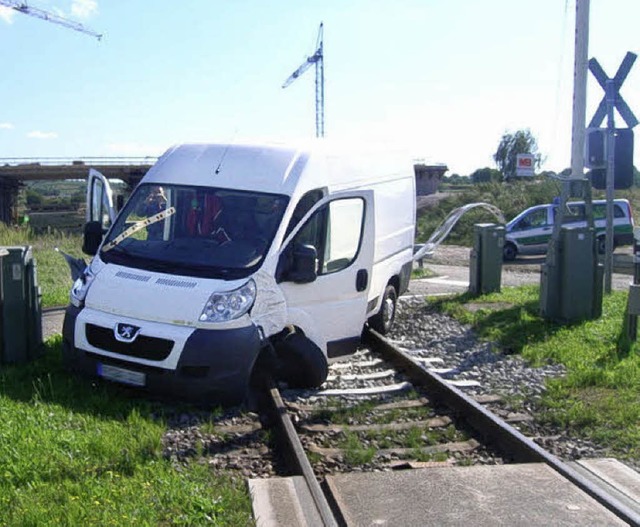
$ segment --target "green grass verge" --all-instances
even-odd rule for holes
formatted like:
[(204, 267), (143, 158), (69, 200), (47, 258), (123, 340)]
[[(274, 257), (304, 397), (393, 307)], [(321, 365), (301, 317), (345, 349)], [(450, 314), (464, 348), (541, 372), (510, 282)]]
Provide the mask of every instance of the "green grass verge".
[(61, 362), (61, 337), (48, 340), (46, 355), (29, 365), (3, 366), (0, 370), (0, 516), (2, 525), (252, 525), (250, 500), (243, 479), (215, 473), (205, 464), (192, 463), (176, 466), (163, 457), (161, 440), (166, 424), (157, 416), (162, 414), (162, 405), (134, 398), (116, 387), (70, 376), (63, 370)]
[(482, 338), (496, 342), (509, 352), (520, 354), (535, 365), (552, 362), (565, 364), (568, 373), (564, 378), (550, 381), (542, 402), (543, 411), (540, 417), (545, 422), (566, 428), (577, 435), (591, 439), (611, 448), (612, 452), (622, 458), (640, 459), (640, 344), (626, 342), (623, 324), (625, 317), (627, 292), (615, 292), (604, 297), (602, 318), (568, 325), (562, 325), (546, 321), (539, 316), (538, 286), (525, 286), (518, 288), (506, 288), (501, 292), (474, 298), (467, 294), (452, 298), (433, 301), (436, 307), (452, 315), (463, 323), (471, 324)]
[(76, 257), (85, 257), (86, 261), (90, 260), (81, 252), (82, 240), (81, 235), (66, 234), (58, 231), (48, 234), (39, 235), (29, 228), (8, 227), (0, 222), (0, 246), (33, 246), (33, 255), (37, 264), (37, 272), (38, 282), (42, 292), (42, 307), (50, 307), (68, 304), (70, 288), (72, 284), (69, 269), (63, 257), (55, 251), (55, 247)]

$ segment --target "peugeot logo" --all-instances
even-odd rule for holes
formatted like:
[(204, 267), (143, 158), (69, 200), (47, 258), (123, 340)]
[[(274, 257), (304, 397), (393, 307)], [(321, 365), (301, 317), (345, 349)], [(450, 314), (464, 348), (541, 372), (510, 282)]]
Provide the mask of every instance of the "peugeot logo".
[(114, 329), (114, 333), (116, 340), (123, 342), (132, 342), (137, 336), (141, 328), (130, 324), (122, 323), (117, 323)]

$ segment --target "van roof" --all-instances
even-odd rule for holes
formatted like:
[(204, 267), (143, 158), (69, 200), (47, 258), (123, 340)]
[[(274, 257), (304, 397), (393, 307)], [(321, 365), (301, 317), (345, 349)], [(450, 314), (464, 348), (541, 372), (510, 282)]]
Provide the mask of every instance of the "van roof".
[(346, 188), (355, 182), (384, 177), (413, 176), (413, 164), (410, 155), (391, 152), (382, 156), (379, 150), (323, 141), (306, 143), (299, 145), (267, 144), (185, 144), (174, 146), (165, 152), (143, 178), (142, 183), (210, 186), (291, 195), (304, 189), (298, 188), (303, 169), (310, 164), (319, 168), (303, 186), (308, 189), (322, 187)]
[(210, 186), (261, 191), (284, 194), (290, 194), (291, 181), (289, 181), (292, 169), (296, 162), (301, 156), (301, 152), (295, 148), (281, 146), (214, 144), (183, 144), (172, 147), (160, 157), (155, 165), (151, 168), (143, 179), (143, 183), (194, 185), (192, 186)]

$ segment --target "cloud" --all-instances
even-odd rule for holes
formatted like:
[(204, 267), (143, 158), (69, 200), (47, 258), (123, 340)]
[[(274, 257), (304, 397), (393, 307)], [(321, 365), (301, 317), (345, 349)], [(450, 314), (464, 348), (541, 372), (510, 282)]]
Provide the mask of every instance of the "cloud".
[(6, 130), (13, 129), (14, 127), (14, 125), (12, 123), (6, 122), (0, 122), (0, 129), (8, 129)]
[(71, 8), (71, 12), (74, 16), (82, 19), (86, 19), (94, 15), (98, 12), (98, 5), (97, 0), (73, 0)]
[(12, 9), (4, 6), (0, 6), (0, 19), (9, 24), (13, 24), (13, 18), (16, 12)]
[(27, 137), (37, 139), (54, 139), (58, 137), (58, 134), (54, 132), (43, 132), (38, 130), (27, 133)]

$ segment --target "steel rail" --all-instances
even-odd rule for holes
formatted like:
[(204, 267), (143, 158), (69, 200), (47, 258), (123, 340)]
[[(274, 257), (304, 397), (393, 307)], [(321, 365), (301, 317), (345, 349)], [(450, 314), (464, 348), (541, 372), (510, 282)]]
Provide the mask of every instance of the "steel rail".
[(407, 375), (414, 384), (426, 387), (432, 400), (442, 403), (457, 413), (483, 438), (497, 445), (506, 452), (514, 456), (514, 460), (525, 463), (530, 462), (545, 463), (621, 519), (631, 525), (640, 527), (640, 515), (587, 479), (558, 458), (548, 452), (455, 387), (447, 383), (437, 375), (430, 372), (410, 356), (397, 348), (381, 335), (370, 328), (365, 331), (364, 340), (371, 348), (380, 353), (400, 370)]
[(282, 438), (287, 447), (289, 460), (294, 466), (294, 468), (304, 479), (312, 497), (317, 510), (325, 527), (338, 527), (340, 524), (336, 518), (322, 489), (314, 473), (311, 465), (279, 392), (272, 381), (267, 381), (266, 385), (267, 395), (267, 403), (269, 407), (269, 413), (276, 422), (277, 428), (281, 433)]

